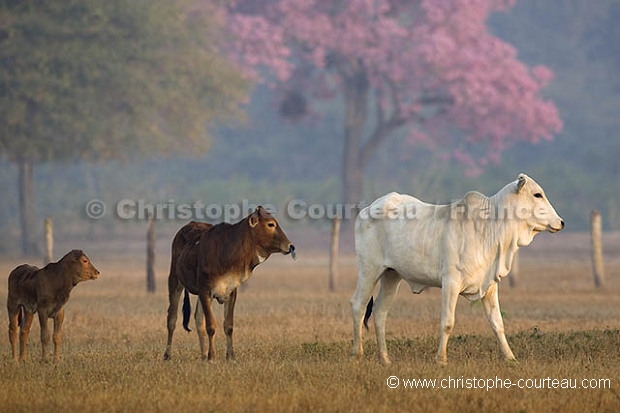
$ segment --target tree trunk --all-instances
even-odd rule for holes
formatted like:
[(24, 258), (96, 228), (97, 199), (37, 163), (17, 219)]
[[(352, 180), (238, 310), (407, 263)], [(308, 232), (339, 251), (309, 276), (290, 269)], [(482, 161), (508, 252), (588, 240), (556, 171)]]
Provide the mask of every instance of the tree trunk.
[(53, 262), (53, 223), (52, 218), (48, 216), (44, 221), (44, 242), (45, 246), (44, 261), (44, 266), (52, 262)]
[(31, 255), (36, 254), (37, 250), (36, 246), (32, 240), (32, 230), (34, 227), (34, 211), (33, 198), (34, 194), (33, 171), (32, 161), (25, 159), (18, 160), (18, 187), (19, 199), (20, 221), (22, 241), (21, 244), (22, 253), (25, 255)]
[(602, 225), (600, 212), (596, 211), (591, 211), (591, 230), (592, 260), (594, 284), (597, 289), (605, 286), (605, 275), (603, 258), (602, 235)]
[[(376, 120), (373, 131), (365, 138), (365, 129), (368, 112), (370, 84), (365, 68), (360, 63), (352, 72), (340, 71), (344, 82), (343, 94), (346, 109), (342, 181), (343, 200), (347, 210), (355, 213), (349, 218), (355, 218), (359, 209), (358, 205), (363, 201), (363, 185), (364, 171), (372, 156), (384, 141), (388, 139), (392, 132), (407, 123), (407, 119), (402, 116), (398, 107), (393, 108), (392, 112), (387, 117), (381, 104), (377, 101), (375, 114)], [(352, 227), (353, 219), (345, 219), (342, 226), (343, 232), (348, 232)], [(376, 95), (374, 99), (380, 99)]]
[[(348, 210), (357, 212), (357, 208), (350, 207), (361, 202), (363, 197), (363, 174), (364, 166), (361, 161), (362, 142), (367, 115), (369, 85), (364, 71), (360, 70), (353, 75), (344, 78), (344, 97), (346, 109), (342, 180), (343, 201)], [(343, 222), (343, 230), (352, 227), (351, 222), (354, 217)]]
[(146, 272), (147, 284), (147, 292), (154, 293), (156, 289), (155, 278), (155, 241), (154, 222), (154, 218), (150, 216), (149, 222), (146, 239), (147, 239), (146, 246), (146, 256), (147, 268)]
[(332, 218), (332, 230), (330, 251), (329, 268), (329, 275), (328, 286), (330, 292), (334, 292), (336, 288), (336, 281), (338, 277), (338, 263), (339, 247), (340, 225), (340, 218)]

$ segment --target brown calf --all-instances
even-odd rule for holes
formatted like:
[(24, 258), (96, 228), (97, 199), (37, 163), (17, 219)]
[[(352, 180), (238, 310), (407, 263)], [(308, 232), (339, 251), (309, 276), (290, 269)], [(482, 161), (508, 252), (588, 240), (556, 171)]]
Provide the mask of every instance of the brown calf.
[(34, 266), (24, 264), (17, 267), (10, 273), (8, 281), (8, 294), (7, 305), (9, 317), (9, 337), (12, 349), (12, 358), (17, 361), (17, 334), (19, 326), (20, 349), (19, 358), (22, 362), (25, 358), (27, 341), (34, 315), (38, 312), (41, 329), (42, 360), (46, 360), (46, 348), (50, 340), (47, 319), (54, 318), (54, 326), (53, 338), (54, 346), (54, 360), (58, 361), (60, 354), (61, 332), (64, 315), (64, 306), (68, 300), (71, 290), (80, 282), (97, 278), (100, 273), (81, 250), (72, 250), (56, 263), (51, 263), (40, 269)]
[[(291, 254), (295, 259), (295, 249), (273, 216), (260, 206), (251, 214), (236, 224), (222, 223), (214, 226), (210, 224), (198, 222), (191, 222), (180, 229), (175, 236), (172, 245), (171, 267), (168, 281), (169, 293), (169, 304), (167, 320), (168, 338), (164, 359), (170, 359), (173, 334), (175, 329), (181, 292), (185, 289), (185, 295), (183, 307), (184, 327), (189, 332), (188, 324), (191, 311), (188, 292), (199, 296), (200, 305), (196, 310), (195, 319), (201, 350), (201, 356), (210, 360), (215, 357), (214, 337), (216, 324), (211, 305), (214, 298), (221, 304), (225, 305), (224, 331), (227, 339), (227, 359), (234, 358), (232, 339), (233, 325), (233, 315), (237, 294), (237, 287), (248, 280), (256, 266), (263, 262), (273, 253)], [(209, 338), (208, 355), (205, 341), (207, 333)]]

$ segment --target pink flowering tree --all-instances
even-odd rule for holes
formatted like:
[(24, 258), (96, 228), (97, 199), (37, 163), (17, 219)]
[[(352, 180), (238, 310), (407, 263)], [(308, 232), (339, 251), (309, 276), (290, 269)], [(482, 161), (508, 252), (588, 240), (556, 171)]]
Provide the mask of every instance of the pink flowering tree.
[(344, 203), (356, 203), (362, 199), (364, 169), (382, 143), (403, 128), (410, 143), (424, 143), (441, 152), (444, 159), (461, 162), (469, 175), (477, 175), (488, 162), (499, 162), (501, 152), (516, 140), (535, 142), (541, 139), (550, 139), (563, 128), (555, 105), (541, 96), (541, 91), (553, 78), (553, 72), (543, 66), (528, 67), (518, 60), (515, 48), (490, 34), (485, 24), (491, 12), (508, 10), (516, 0), (239, 0), (226, 9), (233, 40), (229, 50), (248, 76), (288, 91), (280, 110), (290, 116), (304, 116), (307, 101), (339, 98), (344, 102), (343, 136), (344, 146), (342, 177)]

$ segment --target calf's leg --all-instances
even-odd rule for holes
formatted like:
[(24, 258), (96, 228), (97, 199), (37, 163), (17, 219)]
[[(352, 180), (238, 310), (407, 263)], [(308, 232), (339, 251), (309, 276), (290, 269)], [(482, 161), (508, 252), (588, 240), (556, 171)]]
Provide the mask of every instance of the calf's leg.
[(18, 326), (19, 313), (20, 309), (19, 306), (14, 306), (9, 303), (7, 306), (9, 318), (9, 326), (8, 331), (12, 352), (12, 358), (16, 361), (18, 360), (17, 345), (17, 341), (19, 325)]
[(62, 338), (62, 326), (64, 319), (64, 306), (58, 312), (54, 319), (53, 344), (54, 342), (54, 360), (55, 362), (59, 361), (60, 357), (60, 349)]
[(35, 315), (27, 311), (24, 311), (24, 318), (20, 327), (19, 339), (20, 343), (20, 361), (24, 361), (26, 356), (26, 351), (29, 333)]
[(47, 351), (47, 347), (50, 341), (50, 334), (48, 326), (48, 313), (39, 308), (38, 312), (40, 325), (40, 333), (42, 350), (41, 351), (41, 361), (46, 361)]

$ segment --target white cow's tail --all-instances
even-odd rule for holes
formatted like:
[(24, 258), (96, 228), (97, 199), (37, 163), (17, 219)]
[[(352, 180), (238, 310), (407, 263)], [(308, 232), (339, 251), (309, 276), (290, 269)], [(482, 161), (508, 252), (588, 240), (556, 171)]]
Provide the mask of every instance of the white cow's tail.
[(367, 323), (372, 313), (373, 303), (373, 297), (371, 296), (370, 300), (366, 308), (366, 310), (363, 321), (364, 326), (368, 331), (368, 325)]

